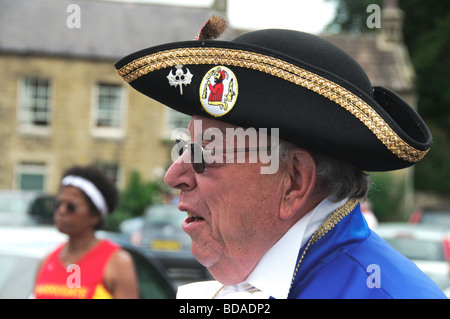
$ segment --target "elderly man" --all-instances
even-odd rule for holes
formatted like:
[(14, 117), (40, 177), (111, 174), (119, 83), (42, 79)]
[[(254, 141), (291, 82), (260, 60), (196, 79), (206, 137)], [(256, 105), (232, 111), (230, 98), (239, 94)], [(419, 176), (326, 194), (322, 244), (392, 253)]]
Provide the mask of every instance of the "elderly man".
[[(419, 115), (394, 93), (382, 87), (373, 88), (361, 67), (347, 54), (329, 42), (309, 34), (286, 30), (264, 30), (247, 33), (231, 41), (213, 41), (204, 35), (214, 21), (210, 22), (201, 30), (198, 40), (167, 44), (137, 52), (116, 62), (118, 73), (135, 89), (178, 111), (192, 115), (187, 141), (177, 137), (178, 157), (169, 169), (164, 180), (169, 186), (181, 190), (178, 207), (188, 215), (182, 226), (192, 239), (191, 249), (197, 260), (207, 268), (216, 280), (191, 284), (179, 288), (178, 298), (438, 298), (445, 297), (438, 287), (411, 262), (399, 254), (368, 228), (360, 210), (359, 200), (365, 197), (369, 186), (368, 176), (363, 171), (388, 171), (412, 166), (426, 154), (431, 144), (431, 134)], [(214, 103), (210, 103), (211, 85), (219, 74), (223, 84), (222, 97), (214, 96)], [(190, 76), (172, 77), (175, 68)], [(264, 154), (270, 157), (271, 163), (262, 160)], [(251, 138), (251, 127), (258, 137)], [(268, 164), (276, 168), (264, 171)]]

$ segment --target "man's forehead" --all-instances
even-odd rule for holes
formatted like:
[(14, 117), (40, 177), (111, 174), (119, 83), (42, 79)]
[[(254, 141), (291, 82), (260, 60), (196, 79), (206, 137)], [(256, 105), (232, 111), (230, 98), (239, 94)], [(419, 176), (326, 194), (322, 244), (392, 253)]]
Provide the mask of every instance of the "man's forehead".
[(264, 128), (257, 129), (253, 128), (245, 128), (231, 124), (225, 122), (199, 116), (193, 116), (188, 126), (189, 136), (185, 137), (192, 140), (197, 143), (205, 143), (212, 142), (221, 144), (222, 142), (231, 147), (238, 145), (252, 148), (253, 147), (272, 145), (278, 145), (279, 141), (279, 129), (275, 128), (268, 129)]
[(227, 128), (235, 129), (239, 126), (234, 125), (221, 121), (209, 118), (198, 116), (192, 116), (192, 117), (188, 126), (188, 130), (190, 131), (192, 137), (196, 139), (203, 139), (203, 135), (206, 130), (216, 130), (221, 132), (225, 137)]
[(189, 131), (194, 129), (194, 121), (200, 121), (202, 128), (203, 131), (209, 128), (216, 128), (225, 132), (226, 128), (237, 128), (238, 126), (221, 121), (205, 117), (194, 115), (191, 119), (188, 127)]

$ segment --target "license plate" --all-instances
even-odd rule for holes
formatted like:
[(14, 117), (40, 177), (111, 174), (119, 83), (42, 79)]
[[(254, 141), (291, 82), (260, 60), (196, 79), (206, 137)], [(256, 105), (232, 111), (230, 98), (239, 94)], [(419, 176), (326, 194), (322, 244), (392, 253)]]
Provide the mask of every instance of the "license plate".
[(163, 240), (153, 240), (150, 245), (152, 250), (161, 251), (180, 251), (182, 247), (181, 243), (179, 241)]

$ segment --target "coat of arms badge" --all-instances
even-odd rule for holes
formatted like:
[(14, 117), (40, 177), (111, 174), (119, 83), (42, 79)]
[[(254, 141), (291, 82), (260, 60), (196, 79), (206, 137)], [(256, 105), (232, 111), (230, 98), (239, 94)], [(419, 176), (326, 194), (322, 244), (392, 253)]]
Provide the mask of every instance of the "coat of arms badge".
[(180, 87), (180, 95), (183, 95), (183, 88), (182, 90), (183, 85), (188, 86), (186, 85), (190, 84), (193, 76), (190, 72), (189, 69), (186, 69), (186, 73), (184, 73), (182, 69), (184, 65), (176, 65), (176, 71), (174, 75), (172, 71), (172, 69), (167, 77), (167, 78), (171, 86)]
[(207, 72), (202, 81), (200, 87), (200, 99), (204, 109), (210, 114), (216, 117), (222, 116), (229, 112), (233, 107), (236, 101), (238, 94), (238, 83), (235, 75), (229, 68), (222, 66), (215, 66)]

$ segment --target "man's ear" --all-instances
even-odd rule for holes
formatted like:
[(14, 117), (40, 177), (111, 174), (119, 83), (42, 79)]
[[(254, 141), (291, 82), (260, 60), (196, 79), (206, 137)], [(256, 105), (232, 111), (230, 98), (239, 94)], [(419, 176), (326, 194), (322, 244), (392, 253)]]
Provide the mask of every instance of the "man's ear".
[(312, 157), (307, 151), (300, 149), (295, 149), (287, 165), (287, 172), (285, 178), (285, 185), (280, 212), (280, 219), (289, 219), (300, 213), (302, 217), (313, 208), (309, 206), (311, 196), (316, 186), (316, 166)]

